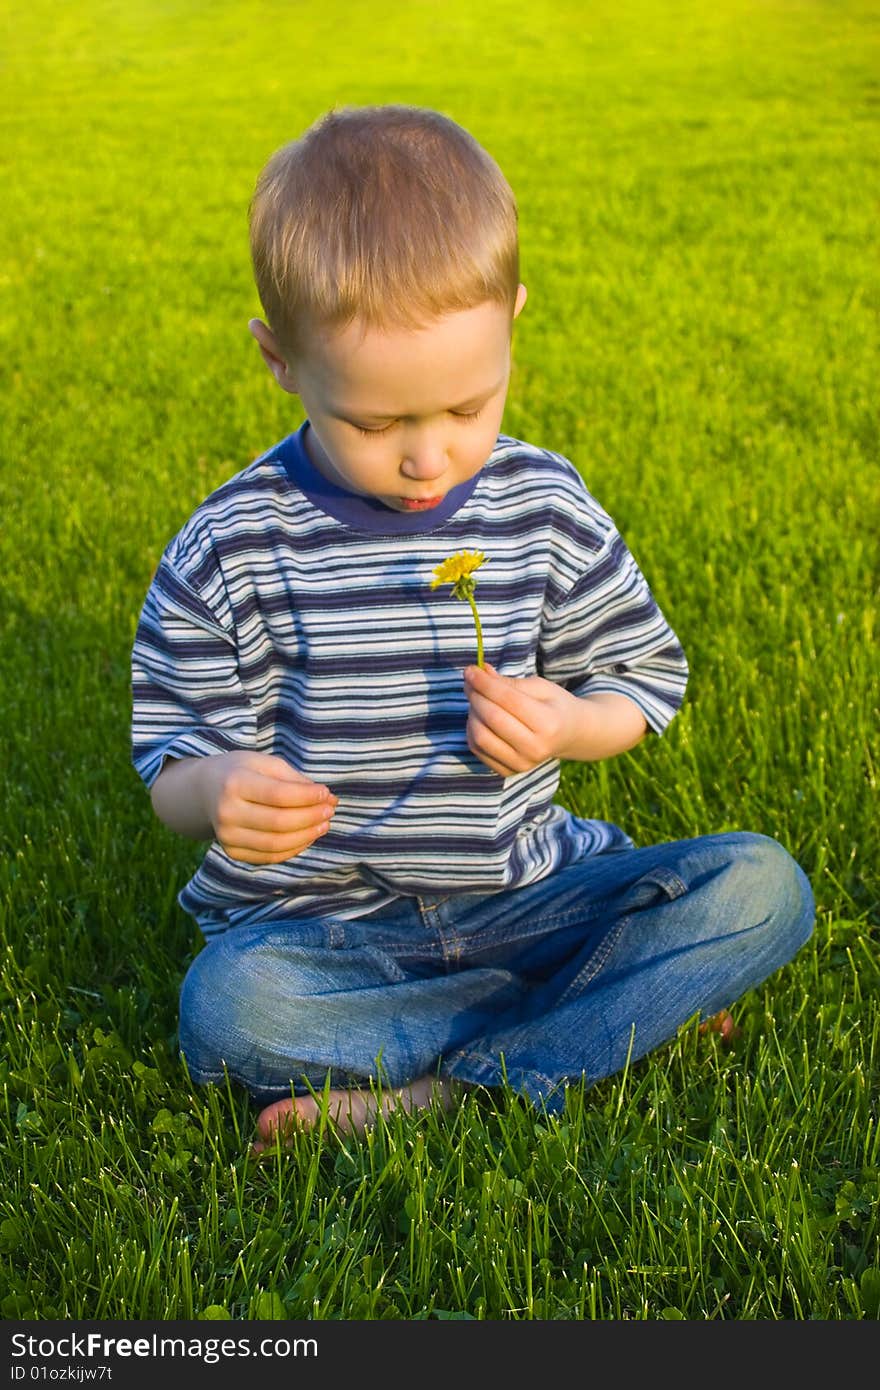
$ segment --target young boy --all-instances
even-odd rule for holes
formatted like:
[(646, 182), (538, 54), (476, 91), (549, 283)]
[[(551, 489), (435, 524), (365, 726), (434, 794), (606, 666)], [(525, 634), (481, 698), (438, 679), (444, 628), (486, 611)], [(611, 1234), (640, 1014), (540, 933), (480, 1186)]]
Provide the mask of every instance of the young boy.
[[(637, 848), (616, 824), (576, 817), (554, 801), (561, 761), (609, 758), (666, 729), (681, 703), (688, 673), (683, 651), (616, 528), (563, 455), (499, 433), (510, 376), (512, 326), (527, 298), (519, 277), (516, 200), (497, 164), (461, 126), (435, 111), (396, 105), (333, 110), (267, 162), (250, 205), (250, 236), (256, 283), (267, 320), (249, 323), (270, 373), (307, 411), (300, 427), (208, 496), (166, 548), (143, 605), (133, 649), (133, 762), (168, 827), (212, 845), (179, 899), (207, 938), (186, 975), (180, 997), (180, 1048), (197, 1083), (222, 1081), (225, 1068), (261, 1105), (255, 1151), (313, 1119), (329, 1072), (330, 1114), (344, 1128), (363, 1129), (383, 1107), (451, 1104), (463, 1085), (512, 1086), (552, 1110), (562, 1105), (567, 1081), (603, 1078), (667, 1040), (696, 1012), (728, 1032), (727, 1005), (790, 959), (811, 933), (815, 906), (806, 876), (778, 842), (758, 834), (730, 833)], [(471, 608), (431, 581), (440, 562), (462, 550), (487, 556), (475, 577), (487, 664), (477, 667)]]

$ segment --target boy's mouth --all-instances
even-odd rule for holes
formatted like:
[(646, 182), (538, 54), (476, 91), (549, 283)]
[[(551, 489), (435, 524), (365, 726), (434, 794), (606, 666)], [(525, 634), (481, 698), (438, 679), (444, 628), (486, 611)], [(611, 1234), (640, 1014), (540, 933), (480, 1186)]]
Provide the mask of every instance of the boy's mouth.
[(397, 499), (401, 507), (407, 511), (416, 511), (427, 510), (437, 506), (443, 499), (442, 495), (432, 498), (418, 500), (414, 499), (409, 499), (401, 497)]

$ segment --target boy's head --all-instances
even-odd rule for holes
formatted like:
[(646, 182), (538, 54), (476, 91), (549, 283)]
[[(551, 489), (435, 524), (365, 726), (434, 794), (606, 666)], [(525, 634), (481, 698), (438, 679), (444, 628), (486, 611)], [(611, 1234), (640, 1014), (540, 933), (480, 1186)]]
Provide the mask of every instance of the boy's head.
[(250, 207), (250, 237), (256, 284), (269, 323), (251, 320), (250, 328), (274, 377), (284, 389), (301, 396), (309, 418), (306, 446), (318, 470), (354, 491), (365, 492), (402, 511), (435, 501), (482, 468), (498, 435), (509, 378), (511, 330), (527, 294), (520, 282), (516, 202), (499, 166), (465, 130), (437, 111), (395, 105), (332, 110), (296, 140), (276, 151), (261, 173)]

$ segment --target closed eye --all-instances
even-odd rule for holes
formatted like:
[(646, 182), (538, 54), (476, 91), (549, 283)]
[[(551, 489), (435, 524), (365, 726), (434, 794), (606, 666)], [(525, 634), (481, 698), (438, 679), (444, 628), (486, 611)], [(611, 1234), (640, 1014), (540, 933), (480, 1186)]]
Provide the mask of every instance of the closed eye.
[[(384, 427), (376, 429), (369, 429), (355, 425), (353, 426), (361, 435), (372, 436), (381, 435), (387, 433), (398, 423), (395, 421)], [(482, 407), (476, 411), (468, 413), (451, 412), (455, 418), (464, 422), (474, 421), (482, 415), (484, 407)]]

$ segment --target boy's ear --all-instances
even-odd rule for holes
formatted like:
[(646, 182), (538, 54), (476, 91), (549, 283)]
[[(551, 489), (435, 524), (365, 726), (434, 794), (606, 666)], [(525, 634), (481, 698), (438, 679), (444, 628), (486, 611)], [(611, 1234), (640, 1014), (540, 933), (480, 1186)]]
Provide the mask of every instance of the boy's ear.
[(527, 296), (527, 289), (525, 285), (520, 283), (518, 289), (514, 310), (514, 319), (517, 318), (525, 304)]
[(292, 379), (280, 345), (269, 327), (259, 319), (254, 318), (249, 321), (248, 326), (249, 330), (259, 345), (261, 354), (268, 368), (278, 383), (285, 391), (296, 394), (296, 389)]

